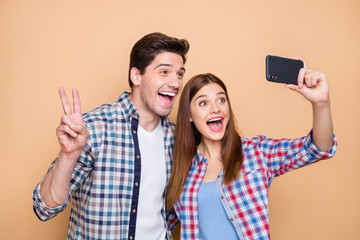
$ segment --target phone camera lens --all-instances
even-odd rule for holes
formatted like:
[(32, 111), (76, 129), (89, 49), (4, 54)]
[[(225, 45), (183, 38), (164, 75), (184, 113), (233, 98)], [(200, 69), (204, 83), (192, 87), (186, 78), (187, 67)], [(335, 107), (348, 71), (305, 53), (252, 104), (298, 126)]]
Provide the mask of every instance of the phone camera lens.
[(270, 75), (271, 80), (272, 79), (276, 79), (276, 76), (274, 75)]

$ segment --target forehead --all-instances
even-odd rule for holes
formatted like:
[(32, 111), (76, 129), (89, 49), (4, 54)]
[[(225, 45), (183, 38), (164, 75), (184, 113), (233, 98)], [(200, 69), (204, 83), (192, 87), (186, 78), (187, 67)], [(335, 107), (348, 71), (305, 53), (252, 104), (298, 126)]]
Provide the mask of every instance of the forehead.
[(194, 98), (201, 96), (205, 96), (203, 97), (210, 96), (215, 96), (221, 94), (225, 94), (225, 92), (223, 88), (219, 85), (216, 83), (208, 83), (199, 89), (199, 91), (195, 94)]
[(149, 65), (154, 65), (156, 66), (160, 64), (172, 65), (174, 67), (183, 67), (184, 64), (182, 56), (176, 53), (168, 52), (162, 52), (158, 54), (157, 54), (154, 59), (152, 63)]

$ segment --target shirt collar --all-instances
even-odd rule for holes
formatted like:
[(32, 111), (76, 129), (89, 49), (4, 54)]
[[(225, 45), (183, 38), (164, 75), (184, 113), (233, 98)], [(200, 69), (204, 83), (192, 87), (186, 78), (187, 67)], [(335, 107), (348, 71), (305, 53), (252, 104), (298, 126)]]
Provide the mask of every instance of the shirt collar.
[[(139, 119), (139, 115), (137, 110), (130, 99), (130, 93), (126, 91), (124, 91), (119, 97), (117, 101), (121, 106), (121, 109), (122, 113), (126, 120), (127, 119), (132, 118)], [(168, 116), (163, 116), (165, 117), (161, 117), (162, 124), (163, 126), (167, 126), (172, 123)]]
[[(197, 152), (195, 158), (194, 156), (193, 162), (196, 161), (199, 165), (202, 160), (204, 163), (208, 163), (208, 159), (200, 152), (198, 148), (197, 147)], [(222, 161), (221, 157), (221, 153), (219, 156), (220, 161)]]
[(202, 154), (201, 153), (197, 147), (197, 153), (193, 160), (194, 161), (199, 164), (202, 162), (207, 163), (208, 163), (208, 159)]
[(134, 118), (139, 119), (139, 117), (138, 113), (129, 96), (131, 94), (128, 92), (124, 91), (119, 97), (117, 101), (121, 106), (121, 111), (125, 119)]

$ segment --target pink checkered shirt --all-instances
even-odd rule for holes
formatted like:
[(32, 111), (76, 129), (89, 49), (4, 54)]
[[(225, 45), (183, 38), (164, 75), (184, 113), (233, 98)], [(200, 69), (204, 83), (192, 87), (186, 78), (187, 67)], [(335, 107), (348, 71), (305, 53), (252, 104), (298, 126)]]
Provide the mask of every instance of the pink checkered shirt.
[[(239, 239), (253, 239), (260, 240), (270, 239), (269, 224), (268, 201), (268, 192), (272, 179), (287, 172), (331, 157), (335, 154), (337, 147), (337, 142), (334, 134), (333, 145), (328, 152), (322, 152), (311, 142), (311, 131), (307, 136), (296, 139), (270, 139), (260, 135), (254, 137), (250, 139), (242, 138), (243, 164), (239, 178), (232, 182), (226, 185), (223, 182), (223, 172), (221, 171), (217, 181), (217, 188), (222, 204), (238, 235)], [(206, 171), (208, 160), (198, 151), (197, 155), (193, 157), (192, 166), (189, 173), (181, 196), (175, 207), (175, 211), (181, 222), (181, 239), (199, 239), (198, 200), (198, 191)]]

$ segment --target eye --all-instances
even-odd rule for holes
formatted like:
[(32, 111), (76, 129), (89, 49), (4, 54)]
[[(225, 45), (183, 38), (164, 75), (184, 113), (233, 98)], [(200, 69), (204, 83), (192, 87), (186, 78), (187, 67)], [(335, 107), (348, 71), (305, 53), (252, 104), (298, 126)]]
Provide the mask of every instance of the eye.
[(221, 98), (217, 101), (220, 103), (225, 103), (226, 101), (226, 99), (225, 98)]
[(166, 70), (162, 70), (161, 69), (160, 74), (165, 75), (169, 72)]
[(200, 103), (199, 101), (199, 106), (205, 106), (206, 104), (206, 102), (205, 101), (201, 101)]
[(177, 73), (177, 74), (179, 78), (183, 78), (184, 74), (183, 72), (181, 72)]

